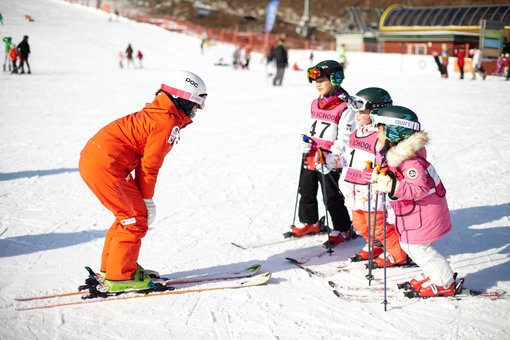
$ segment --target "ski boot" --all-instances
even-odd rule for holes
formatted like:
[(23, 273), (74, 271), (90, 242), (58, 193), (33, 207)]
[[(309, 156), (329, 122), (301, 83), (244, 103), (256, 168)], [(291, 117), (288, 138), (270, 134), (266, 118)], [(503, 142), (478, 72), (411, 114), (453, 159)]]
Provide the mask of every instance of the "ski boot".
[(453, 282), (449, 285), (446, 287), (441, 286), (437, 285), (434, 284), (429, 281), (423, 283), (419, 291), (419, 296), (422, 297), (428, 297), (447, 296), (451, 296), (455, 295), (456, 286), (455, 282)]
[[(368, 247), (368, 243), (365, 247), (356, 254), (350, 257), (350, 260), (353, 262), (367, 261), (369, 257)], [(373, 257), (376, 257), (383, 253), (383, 248), (375, 245), (372, 251)]]
[[(403, 259), (397, 262), (391, 254), (387, 253), (386, 254), (386, 267), (391, 267), (391, 266), (407, 264), (407, 256)], [(383, 268), (384, 266), (384, 253), (378, 257), (374, 259), (374, 267), (377, 268)]]
[(317, 221), (319, 222), (306, 224), (300, 222), (299, 221), (298, 226), (293, 226), (291, 227), (291, 231), (283, 234), (285, 238), (295, 237), (299, 237), (311, 234), (314, 234), (326, 231), (324, 224), (324, 217)]
[[(160, 278), (160, 276), (159, 272), (153, 270), (149, 270), (141, 268), (145, 271), (145, 275), (146, 275), (153, 279)], [(100, 273), (94, 273), (94, 278), (100, 283), (104, 282), (106, 276), (106, 272), (102, 271), (98, 272)], [(140, 267), (142, 267), (138, 264), (137, 262), (137, 266)]]
[(341, 243), (345, 242), (351, 239), (351, 230), (345, 231), (346, 232), (342, 232), (335, 230), (334, 230), (330, 233), (329, 238), (323, 245), (324, 248), (331, 248), (336, 246)]
[(152, 281), (151, 277), (146, 274), (144, 269), (138, 264), (137, 270), (135, 272), (132, 278), (127, 280), (109, 280), (105, 278), (103, 282), (97, 287), (98, 291), (103, 292), (116, 292), (130, 290), (140, 290), (144, 289), (153, 288), (151, 285)]
[[(434, 284), (429, 280), (424, 281), (421, 285), (415, 289), (410, 289), (404, 292), (404, 296), (411, 298), (421, 297), (426, 298), (430, 297), (447, 296), (453, 296), (461, 292), (463, 286), (464, 280), (463, 278), (456, 282), (457, 274), (458, 273), (454, 273), (453, 280), (450, 284), (445, 287)], [(400, 284), (399, 286), (399, 287), (404, 284)], [(410, 285), (410, 282), (406, 283)], [(417, 284), (419, 281), (416, 281)]]
[(424, 278), (423, 276), (424, 276), (422, 273), (422, 278), (418, 279), (411, 279), (410, 281), (397, 284), (398, 289), (404, 289), (408, 290), (409, 289), (413, 289), (417, 291), (420, 289), (422, 284), (430, 280), (430, 278), (428, 277)]

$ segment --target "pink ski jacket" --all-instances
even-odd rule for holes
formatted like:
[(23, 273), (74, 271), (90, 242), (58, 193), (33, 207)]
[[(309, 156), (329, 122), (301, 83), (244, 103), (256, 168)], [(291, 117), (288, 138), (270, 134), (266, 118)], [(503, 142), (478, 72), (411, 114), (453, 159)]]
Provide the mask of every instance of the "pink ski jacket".
[(446, 192), (434, 168), (426, 159), (426, 152), (425, 145), (429, 142), (426, 132), (420, 131), (390, 149), (387, 154), (387, 161), (389, 169), (396, 177), (399, 185), (390, 200), (396, 216), (396, 227), (400, 237), (400, 241), (409, 244), (418, 244), (431, 243), (441, 238), (451, 230), (452, 226), (449, 210), (445, 196)]

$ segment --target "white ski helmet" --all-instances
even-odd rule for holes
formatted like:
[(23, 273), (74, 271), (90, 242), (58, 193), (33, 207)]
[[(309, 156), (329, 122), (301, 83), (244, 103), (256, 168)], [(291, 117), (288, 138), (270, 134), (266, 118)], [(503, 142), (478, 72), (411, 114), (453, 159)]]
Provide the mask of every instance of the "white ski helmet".
[(207, 95), (206, 87), (204, 81), (197, 75), (188, 71), (181, 70), (172, 72), (169, 78), (169, 81), (161, 85), (161, 90), (172, 96), (176, 101), (180, 109), (182, 109), (185, 114), (193, 118), (194, 114), (192, 109), (195, 104), (202, 110), (204, 107), (205, 99)]

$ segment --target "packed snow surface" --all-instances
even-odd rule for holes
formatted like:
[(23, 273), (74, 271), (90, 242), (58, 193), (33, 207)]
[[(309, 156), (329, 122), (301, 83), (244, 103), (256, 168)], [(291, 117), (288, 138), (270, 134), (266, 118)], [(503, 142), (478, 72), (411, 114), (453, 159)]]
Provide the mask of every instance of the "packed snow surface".
[[(510, 339), (510, 300), (469, 299), (406, 299), (396, 295), (395, 283), (419, 276), (420, 269), (388, 268), (388, 310), (383, 309), (383, 271), (374, 271), (375, 279), (369, 288), (364, 269), (334, 272), (327, 278), (311, 277), (284, 258), (314, 253), (326, 239), (323, 235), (244, 251), (230, 242), (245, 244), (279, 240), (292, 222), (300, 159), (299, 149), (301, 126), (317, 93), (303, 72), (287, 69), (282, 87), (273, 87), (263, 57), (254, 51), (249, 71), (213, 65), (221, 58), (230, 63), (234, 45), (214, 43), (201, 55), (199, 37), (169, 32), (161, 28), (120, 18), (118, 23), (102, 11), (57, 0), (3, 0), (0, 7), (4, 20), (0, 33), (19, 43), (24, 35), (29, 35), (31, 75), (0, 74), (0, 123), (2, 160), (0, 164), (0, 339), (184, 339), (372, 339), (383, 338), (428, 339)], [(429, 158), (444, 181), (454, 226), (450, 233), (435, 244), (469, 288), (510, 291), (510, 117), (510, 83), (499, 77), (462, 81), (452, 71), (449, 79), (441, 79), (430, 56), (417, 57), (414, 64), (400, 55), (349, 53), (344, 86), (351, 94), (371, 85), (388, 89), (395, 103), (415, 110), (430, 136)], [(202, 76), (209, 90), (205, 108), (181, 134), (180, 142), (170, 151), (160, 172), (154, 200), (158, 210), (157, 218), (143, 241), (139, 262), (145, 267), (175, 277), (242, 269), (256, 262), (273, 275), (267, 285), (243, 289), (137, 299), (23, 312), (16, 308), (80, 300), (75, 296), (48, 301), (18, 302), (15, 298), (76, 290), (86, 277), (85, 265), (98, 269), (104, 236), (114, 218), (83, 183), (77, 170), (80, 151), (94, 132), (115, 119), (140, 110), (175, 69), (188, 69)], [(315, 260), (332, 269), (364, 246), (361, 238), (337, 247), (334, 253)], [(337, 299), (327, 284), (328, 279), (346, 287), (363, 288), (356, 294), (381, 295), (375, 302)], [(119, 69), (116, 57), (130, 43), (144, 54), (143, 68)], [(309, 51), (290, 51), (290, 62), (307, 68)], [(337, 58), (334, 52), (315, 52), (315, 61)], [(27, 22), (23, 15), (30, 14), (35, 21)]]

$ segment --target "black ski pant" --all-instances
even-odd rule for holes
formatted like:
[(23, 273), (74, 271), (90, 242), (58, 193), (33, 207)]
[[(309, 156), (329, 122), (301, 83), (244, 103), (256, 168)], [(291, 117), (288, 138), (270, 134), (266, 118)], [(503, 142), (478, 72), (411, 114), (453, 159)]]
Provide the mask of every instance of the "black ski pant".
[[(315, 223), (319, 220), (318, 211), (318, 206), (317, 195), (320, 182), (322, 187), (322, 172), (303, 169), (299, 186), (300, 199), (299, 204), (299, 211), (298, 215), (301, 222), (306, 224)], [(351, 229), (351, 220), (347, 209), (344, 204), (344, 198), (338, 187), (338, 182), (341, 172), (335, 171), (325, 175), (326, 192), (327, 202), (327, 209), (332, 219), (333, 229), (343, 232)]]
[(26, 58), (20, 58), (20, 65), (19, 67), (21, 68), (21, 72), (24, 72), (24, 64), (25, 62), (28, 68), (28, 72), (30, 72), (30, 66), (28, 62), (28, 57)]

